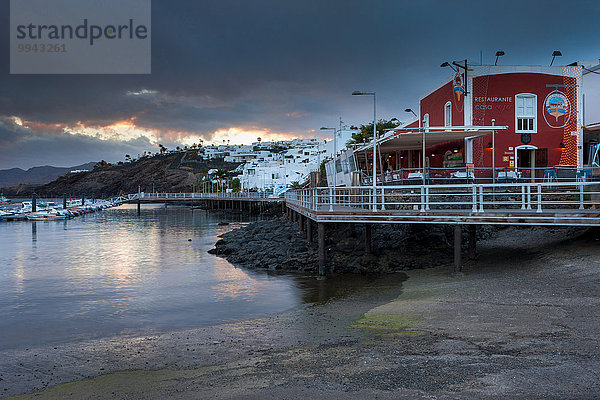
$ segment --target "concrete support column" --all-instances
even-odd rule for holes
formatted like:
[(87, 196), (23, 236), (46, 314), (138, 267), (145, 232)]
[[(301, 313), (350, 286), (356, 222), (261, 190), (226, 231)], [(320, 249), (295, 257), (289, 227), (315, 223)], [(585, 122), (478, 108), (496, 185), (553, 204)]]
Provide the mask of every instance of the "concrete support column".
[[(141, 201), (139, 198), (137, 201), (137, 214), (140, 215), (141, 213)], [(166, 206), (166, 203), (165, 204)]]
[(476, 234), (476, 225), (469, 225), (469, 251), (468, 253), (469, 259), (474, 259), (476, 255), (476, 243), (477, 239)]
[(462, 227), (460, 224), (456, 224), (454, 228), (454, 273), (458, 274), (462, 272), (462, 255), (461, 251), (462, 243)]
[(310, 218), (307, 218), (306, 223), (306, 233), (307, 241), (309, 244), (312, 243), (312, 222)]
[(372, 225), (368, 223), (367, 223), (365, 224), (364, 225), (364, 235), (365, 247), (365, 251), (368, 255), (372, 253)]
[(326, 251), (325, 246), (325, 223), (317, 223), (318, 243), (319, 267), (319, 275), (324, 276), (325, 274)]

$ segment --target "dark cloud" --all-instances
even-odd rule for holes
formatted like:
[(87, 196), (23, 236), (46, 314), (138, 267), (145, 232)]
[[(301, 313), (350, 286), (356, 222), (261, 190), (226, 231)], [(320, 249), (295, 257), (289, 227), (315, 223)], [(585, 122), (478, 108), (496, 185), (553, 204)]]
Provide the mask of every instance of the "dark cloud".
[[(349, 96), (353, 90), (377, 90), (379, 116), (405, 118), (402, 109), (416, 106), (419, 96), (446, 78), (448, 72), (438, 67), (442, 61), (469, 58), (470, 62), (478, 62), (483, 49), (483, 62), (491, 62), (496, 49), (505, 49), (504, 64), (546, 64), (553, 50), (561, 49), (564, 63), (585, 59), (597, 59), (600, 55), (595, 27), (600, 5), (595, 1), (505, 1), (493, 3), (470, 0), (458, 2), (425, 0), (416, 2), (339, 0), (331, 1), (223, 1), (152, 1), (152, 75), (9, 75), (8, 45), (9, 1), (0, 2), (0, 24), (3, 34), (0, 40), (0, 117), (15, 115), (40, 126), (34, 132), (44, 139), (81, 146), (98, 146), (93, 151), (115, 152), (120, 142), (97, 142), (50, 134), (43, 128), (59, 124), (70, 126), (81, 122), (88, 126), (103, 126), (135, 117), (135, 125), (154, 130), (166, 141), (190, 134), (210, 138), (211, 132), (232, 127), (260, 128), (299, 134), (335, 122), (340, 115), (347, 123), (358, 124), (373, 118), (369, 99)], [(45, 146), (44, 156), (58, 164), (73, 164), (59, 146)], [(0, 133), (0, 148), (24, 138), (6, 127)], [(123, 153), (132, 152), (130, 146), (140, 145), (141, 152), (148, 143), (122, 143)], [(10, 161), (3, 153), (0, 166), (7, 166), (20, 156), (12, 155)]]

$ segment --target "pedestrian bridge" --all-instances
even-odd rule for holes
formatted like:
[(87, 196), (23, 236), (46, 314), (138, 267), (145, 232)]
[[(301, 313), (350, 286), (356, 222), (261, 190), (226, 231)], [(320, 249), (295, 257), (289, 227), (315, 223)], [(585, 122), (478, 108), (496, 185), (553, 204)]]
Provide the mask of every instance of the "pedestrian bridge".
[(300, 230), (305, 232), (308, 242), (313, 241), (313, 226), (316, 222), (319, 253), (320, 274), (325, 274), (325, 226), (329, 223), (365, 223), (365, 249), (370, 252), (371, 242), (371, 227), (374, 223), (435, 224), (454, 224), (454, 265), (457, 272), (461, 270), (462, 225), (469, 226), (469, 245), (474, 254), (475, 240), (475, 226), (483, 224), (537, 226), (572, 226), (589, 227), (600, 226), (600, 182), (543, 182), (537, 183), (418, 185), (339, 187), (314, 188), (288, 191), (283, 198), (257, 192), (225, 193), (138, 193), (120, 197), (120, 202), (137, 202), (138, 206), (143, 202), (188, 203), (203, 202), (209, 208), (238, 208), (242, 210), (261, 210), (264, 203), (281, 203), (287, 211), (288, 218), (298, 223)]

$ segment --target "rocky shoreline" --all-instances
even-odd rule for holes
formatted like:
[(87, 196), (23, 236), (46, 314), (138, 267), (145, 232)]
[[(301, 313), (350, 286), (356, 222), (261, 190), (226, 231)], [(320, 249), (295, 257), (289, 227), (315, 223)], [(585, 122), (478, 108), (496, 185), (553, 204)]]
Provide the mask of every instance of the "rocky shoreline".
[[(426, 225), (382, 224), (374, 225), (372, 231), (372, 253), (365, 253), (363, 237), (365, 228), (359, 224), (329, 224), (326, 235), (327, 267), (336, 273), (381, 274), (416, 269), (428, 268), (446, 264), (452, 261), (452, 227), (441, 225)], [(282, 217), (252, 223), (244, 227), (225, 233), (209, 253), (222, 257), (233, 264), (247, 268), (261, 270), (312, 273), (318, 273), (318, 250), (315, 241), (309, 244), (304, 233), (300, 233), (297, 225)], [(478, 228), (479, 239), (489, 237), (497, 228), (487, 226)]]

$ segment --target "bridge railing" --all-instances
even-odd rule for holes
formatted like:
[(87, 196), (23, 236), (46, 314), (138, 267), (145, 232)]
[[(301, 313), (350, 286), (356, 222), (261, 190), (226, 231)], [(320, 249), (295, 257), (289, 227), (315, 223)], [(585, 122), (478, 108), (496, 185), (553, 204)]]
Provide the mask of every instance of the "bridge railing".
[(537, 212), (552, 210), (580, 210), (600, 208), (600, 183), (592, 182), (543, 182), (535, 183), (486, 184), (443, 185), (423, 185), (379, 186), (374, 188), (369, 186), (328, 188), (316, 188), (288, 191), (285, 196), (287, 202), (315, 211), (361, 209), (373, 211), (416, 211), (423, 212), (439, 210), (459, 210), (477, 213), (496, 210), (531, 210)]
[(138, 198), (144, 200), (154, 200), (199, 199), (259, 199), (276, 198), (268, 193), (260, 192), (248, 192), (214, 193), (201, 193), (197, 192), (185, 193), (177, 193), (155, 192), (149, 193), (141, 192), (137, 194)]

